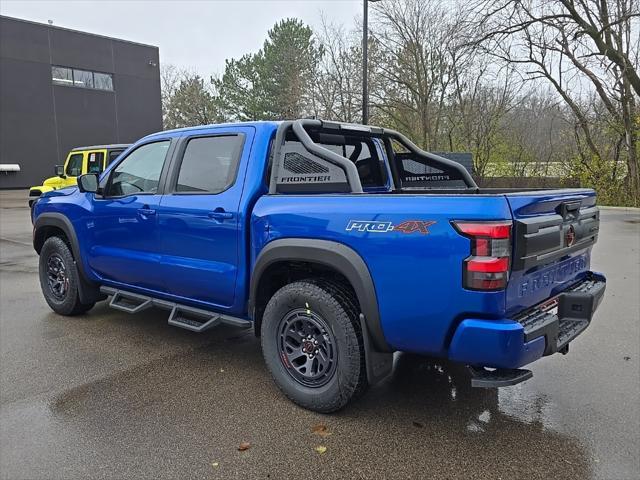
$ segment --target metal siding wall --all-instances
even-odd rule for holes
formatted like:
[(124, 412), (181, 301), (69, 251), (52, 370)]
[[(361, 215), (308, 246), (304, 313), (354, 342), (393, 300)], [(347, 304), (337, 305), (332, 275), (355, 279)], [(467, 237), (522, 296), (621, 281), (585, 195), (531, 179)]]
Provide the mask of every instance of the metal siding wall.
[(159, 70), (159, 49), (151, 49), (143, 46), (113, 42), (115, 71), (114, 82), (116, 93), (120, 141), (127, 143), (132, 142), (150, 133), (162, 130), (161, 92)]
[(40, 26), (22, 22), (10, 21), (0, 18), (0, 163), (19, 164), (22, 170), (18, 173), (0, 173), (0, 188), (8, 188), (27, 185), (31, 180), (42, 179), (53, 174), (53, 165), (58, 164), (51, 80), (51, 70), (49, 64), (49, 43), (46, 29)]
[[(8, 174), (0, 173), (0, 188), (18, 188), (39, 184), (43, 179), (52, 175), (54, 165), (62, 162), (70, 148), (99, 143), (132, 142), (145, 135), (162, 129), (159, 65), (159, 53), (157, 48), (33, 23), (0, 16), (0, 163), (20, 163), (21, 172)], [(112, 73), (114, 78), (114, 92), (51, 85), (51, 64)], [(54, 93), (56, 107), (54, 116)]]
[(107, 72), (112, 72), (111, 49), (111, 40), (106, 38), (94, 36), (76, 32), (52, 28), (50, 29), (51, 39), (51, 58), (53, 65), (70, 66), (96, 71)]
[(61, 152), (66, 152), (75, 147), (82, 145), (92, 145), (118, 142), (116, 127), (116, 109), (112, 92), (105, 92), (94, 90), (60, 86), (54, 86), (58, 129), (58, 136)]

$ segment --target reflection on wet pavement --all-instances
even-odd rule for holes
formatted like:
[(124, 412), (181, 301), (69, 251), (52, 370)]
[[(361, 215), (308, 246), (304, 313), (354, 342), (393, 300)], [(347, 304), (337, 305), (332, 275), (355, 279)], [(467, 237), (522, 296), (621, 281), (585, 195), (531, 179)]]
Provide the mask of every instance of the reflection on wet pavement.
[[(590, 478), (587, 455), (577, 441), (545, 428), (545, 398), (527, 399), (524, 408), (515, 388), (507, 390), (471, 389), (465, 367), (398, 353), (392, 376), (348, 409), (332, 416), (317, 415), (292, 405), (276, 390), (264, 369), (257, 342), (249, 331), (239, 334), (231, 329), (224, 335), (210, 335), (210, 344), (158, 359), (63, 392), (53, 398), (34, 404), (12, 404), (10, 410), (3, 409), (3, 424), (9, 425), (8, 435), (16, 440), (9, 458), (10, 472), (17, 473), (15, 461), (24, 457), (24, 450), (39, 452), (39, 461), (19, 469), (30, 476), (44, 478), (51, 471), (102, 477), (150, 475), (155, 478), (179, 478), (187, 470), (191, 476), (215, 475), (220, 478), (292, 478), (298, 474), (301, 462), (317, 472), (336, 479), (347, 475), (354, 478), (416, 478), (424, 476), (455, 478), (517, 478), (533, 473), (562, 478)], [(326, 423), (332, 435), (323, 440), (310, 434), (313, 424)], [(238, 443), (247, 440), (253, 445), (246, 454), (236, 451)], [(321, 441), (329, 450), (322, 458), (312, 448)], [(211, 462), (219, 464), (213, 472)]]
[[(637, 213), (603, 212), (600, 239), (593, 257), (594, 266), (609, 277), (606, 297), (592, 325), (565, 356), (554, 355), (533, 364), (534, 378), (520, 385), (499, 390), (472, 389), (464, 366), (406, 354), (396, 354), (393, 374), (346, 409), (334, 415), (319, 415), (296, 407), (277, 390), (264, 367), (259, 342), (251, 332), (222, 327), (200, 335), (167, 326), (166, 312), (150, 310), (131, 317), (98, 304), (87, 316), (63, 318), (51, 313), (41, 296), (37, 276), (37, 259), (30, 246), (31, 226), (23, 197), (2, 208), (0, 251), (0, 479), (239, 478), (410, 479), (636, 479), (640, 478), (640, 356), (639, 325), (640, 257), (637, 239), (640, 233)], [(317, 424), (324, 424), (329, 435), (321, 436), (311, 431)], [(239, 443), (248, 441), (252, 447), (240, 453)], [(321, 455), (315, 447), (327, 447)]]

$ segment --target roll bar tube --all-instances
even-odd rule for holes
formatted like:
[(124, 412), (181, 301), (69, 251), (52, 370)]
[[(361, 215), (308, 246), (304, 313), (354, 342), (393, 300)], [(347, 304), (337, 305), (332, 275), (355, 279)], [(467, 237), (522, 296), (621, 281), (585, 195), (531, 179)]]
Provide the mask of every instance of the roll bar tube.
[(305, 128), (334, 130), (340, 130), (343, 134), (395, 139), (412, 153), (426, 160), (431, 164), (446, 171), (454, 171), (458, 173), (468, 188), (477, 190), (478, 186), (464, 166), (456, 162), (422, 150), (402, 134), (394, 130), (377, 127), (362, 126), (336, 122), (325, 122), (314, 119), (302, 119), (282, 122), (277, 129), (273, 151), (272, 166), (269, 188), (269, 194), (277, 193), (277, 179), (281, 166), (283, 145), (284, 145), (287, 131), (291, 128), (305, 150), (343, 169), (346, 175), (348, 183), (352, 193), (363, 193), (362, 187), (356, 166), (353, 162), (314, 142)]
[(464, 166), (459, 163), (431, 153), (422, 150), (404, 135), (396, 131), (388, 129), (384, 129), (382, 134), (396, 140), (417, 156), (426, 159), (431, 163), (443, 167), (444, 170), (455, 171), (460, 174), (467, 187), (476, 189), (479, 188), (471, 175)]
[(293, 130), (296, 135), (306, 150), (325, 160), (342, 168), (345, 172), (352, 193), (363, 193), (363, 191), (357, 169), (354, 163), (347, 159), (314, 142), (304, 128), (304, 126), (322, 128), (322, 121), (318, 120), (305, 119), (299, 120), (293, 122)]
[(270, 160), (272, 162), (269, 187), (269, 194), (273, 194), (277, 193), (277, 180), (279, 173), (282, 154), (281, 154), (285, 139), (286, 132), (291, 126), (293, 122), (291, 121), (284, 121), (278, 126), (273, 146), (272, 157)]

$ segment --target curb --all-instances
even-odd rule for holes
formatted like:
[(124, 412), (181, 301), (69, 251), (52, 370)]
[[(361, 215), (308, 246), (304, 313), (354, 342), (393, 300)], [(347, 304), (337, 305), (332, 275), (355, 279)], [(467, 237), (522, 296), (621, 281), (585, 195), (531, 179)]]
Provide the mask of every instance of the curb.
[(624, 211), (632, 213), (640, 213), (640, 208), (634, 207), (629, 207), (607, 206), (603, 206), (597, 205), (599, 209), (603, 210)]

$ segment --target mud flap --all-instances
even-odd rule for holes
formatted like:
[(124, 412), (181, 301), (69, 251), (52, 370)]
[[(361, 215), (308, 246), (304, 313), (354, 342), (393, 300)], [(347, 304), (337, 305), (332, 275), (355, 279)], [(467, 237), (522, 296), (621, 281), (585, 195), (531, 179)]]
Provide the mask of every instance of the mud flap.
[(367, 373), (367, 378), (370, 385), (374, 385), (385, 378), (391, 373), (393, 365), (393, 352), (380, 352), (376, 350), (370, 337), (364, 314), (360, 313), (359, 317), (362, 330), (365, 352), (365, 358)]

